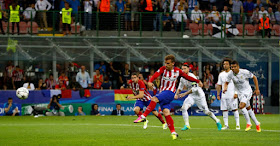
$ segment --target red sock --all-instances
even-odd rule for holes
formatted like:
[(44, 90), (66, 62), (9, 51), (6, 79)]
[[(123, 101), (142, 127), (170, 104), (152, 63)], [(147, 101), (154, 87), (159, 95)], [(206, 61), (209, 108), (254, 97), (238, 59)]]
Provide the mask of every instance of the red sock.
[(166, 121), (171, 133), (174, 132), (175, 132), (174, 123), (174, 122), (171, 116), (169, 115), (167, 116), (165, 116)]
[(158, 112), (158, 116), (155, 116), (162, 122), (160, 123), (165, 124), (165, 122), (161, 114), (159, 113)]
[(137, 115), (139, 118), (142, 114), (142, 113), (140, 110), (139, 113)]
[(151, 101), (149, 105), (146, 109), (143, 115), (144, 115), (146, 118), (148, 114), (149, 115), (155, 108), (157, 103), (155, 101)]

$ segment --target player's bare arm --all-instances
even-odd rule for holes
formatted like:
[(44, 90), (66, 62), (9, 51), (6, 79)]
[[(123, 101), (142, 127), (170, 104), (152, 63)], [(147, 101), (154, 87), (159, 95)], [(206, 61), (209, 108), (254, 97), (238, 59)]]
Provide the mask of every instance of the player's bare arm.
[(258, 81), (256, 76), (253, 76), (253, 80), (255, 85), (256, 90), (255, 88), (254, 94), (259, 95), (260, 93), (259, 86), (258, 85)]
[(221, 99), (220, 95), (222, 87), (222, 85), (217, 85), (216, 89), (217, 91), (217, 99), (220, 100)]
[(174, 97), (174, 99), (178, 99), (178, 96), (181, 92), (180, 88), (179, 90), (178, 88)]
[(225, 93), (227, 90), (229, 82), (225, 82), (223, 93)]
[(179, 93), (179, 98), (186, 97), (184, 96), (188, 95), (192, 93), (192, 90), (190, 90), (184, 93), (180, 94)]
[(134, 99), (143, 98), (144, 96), (144, 91), (139, 91), (139, 94), (135, 96), (128, 96), (127, 99)]

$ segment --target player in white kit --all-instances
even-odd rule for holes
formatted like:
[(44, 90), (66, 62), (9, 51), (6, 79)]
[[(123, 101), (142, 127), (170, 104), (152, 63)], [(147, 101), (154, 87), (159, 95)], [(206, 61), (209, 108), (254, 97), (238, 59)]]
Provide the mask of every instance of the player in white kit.
[(253, 93), (251, 87), (249, 83), (249, 78), (253, 79), (255, 85), (255, 89), (256, 89), (254, 93), (257, 95), (261, 94), (260, 93), (257, 77), (249, 71), (245, 69), (240, 69), (239, 67), (239, 63), (236, 61), (232, 61), (231, 66), (231, 71), (229, 72), (227, 80), (225, 84), (224, 83), (224, 88), (223, 93), (226, 93), (228, 90), (228, 86), (231, 80), (233, 81), (236, 91), (237, 89), (238, 97), (240, 102), (239, 107), (242, 111), (247, 123), (245, 131), (249, 131), (250, 130), (252, 125), (250, 120), (250, 116), (256, 125), (256, 128), (257, 132), (261, 132), (260, 123), (256, 118), (254, 113), (251, 108), (250, 104), (250, 100), (252, 96)]
[(230, 64), (232, 60), (228, 58), (225, 58), (222, 63), (223, 63), (223, 67), (224, 71), (220, 73), (218, 77), (217, 88), (217, 99), (222, 101), (221, 102), (220, 108), (223, 112), (223, 116), (224, 124), (225, 126), (221, 129), (224, 130), (229, 129), (228, 120), (228, 111), (231, 110), (234, 114), (235, 119), (236, 123), (236, 129), (240, 131), (239, 114), (238, 109), (238, 105), (237, 94), (235, 94), (235, 89), (232, 80), (229, 82), (228, 86), (228, 90), (226, 93), (222, 93), (222, 97), (221, 95), (220, 97), (221, 89), (224, 89), (224, 85), (227, 80), (228, 73), (231, 71), (230, 68)]
[[(204, 110), (202, 111), (207, 115), (209, 115), (216, 123), (219, 131), (220, 129), (221, 131), (222, 126), (220, 123), (220, 121), (208, 108), (205, 96), (205, 94), (202, 89), (201, 87), (197, 86), (198, 85), (194, 82), (192, 82), (185, 80), (183, 77), (182, 79), (181, 77), (179, 86), (175, 95), (174, 98), (175, 99), (181, 98), (187, 95), (189, 95), (184, 101), (183, 105), (182, 106), (182, 113), (185, 124), (183, 128), (181, 130), (186, 131), (184, 130), (190, 129), (188, 110), (192, 105), (196, 104), (200, 110)], [(182, 71), (190, 76), (194, 78), (196, 78), (195, 74), (189, 73), (189, 68), (188, 64), (184, 63), (182, 67)], [(189, 91), (181, 94), (178, 94), (184, 89), (182, 88), (187, 87)]]

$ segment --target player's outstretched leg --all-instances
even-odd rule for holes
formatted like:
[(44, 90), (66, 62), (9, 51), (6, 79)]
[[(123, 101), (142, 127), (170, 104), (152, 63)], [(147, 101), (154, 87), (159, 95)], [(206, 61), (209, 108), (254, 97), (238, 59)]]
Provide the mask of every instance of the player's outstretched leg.
[(146, 120), (147, 115), (149, 115), (155, 108), (158, 101), (159, 100), (155, 97), (153, 97), (149, 105), (146, 109), (144, 113), (145, 114), (143, 114), (134, 121), (134, 123), (138, 123), (143, 122)]
[(163, 128), (163, 129), (167, 129), (168, 127), (163, 118), (161, 114), (156, 111), (152, 111), (152, 112), (159, 120), (162, 124)]
[(180, 130), (184, 131), (190, 129), (189, 119), (188, 110), (189, 109), (191, 105), (187, 104), (188, 105), (183, 105), (182, 110), (182, 114), (185, 124), (183, 128)]
[(259, 122), (255, 116), (255, 115), (250, 106), (247, 108), (249, 114), (251, 118), (254, 122), (256, 125), (257, 132), (261, 132), (260, 122)]
[(235, 116), (236, 126), (236, 130), (240, 130), (240, 126), (239, 113), (237, 109), (235, 110), (233, 110), (234, 118)]
[(222, 130), (226, 130), (229, 129), (228, 120), (228, 111), (226, 110), (224, 111), (223, 112), (223, 117), (224, 125), (225, 125), (222, 129)]
[(163, 110), (163, 111), (166, 121), (171, 133), (172, 139), (174, 140), (178, 138), (178, 135), (175, 130), (174, 123), (174, 122), (171, 116), (170, 115), (170, 110), (166, 108), (164, 109)]
[(216, 123), (217, 127), (219, 131), (221, 130), (222, 126), (219, 119), (210, 111), (208, 110), (204, 110), (204, 113), (210, 116)]

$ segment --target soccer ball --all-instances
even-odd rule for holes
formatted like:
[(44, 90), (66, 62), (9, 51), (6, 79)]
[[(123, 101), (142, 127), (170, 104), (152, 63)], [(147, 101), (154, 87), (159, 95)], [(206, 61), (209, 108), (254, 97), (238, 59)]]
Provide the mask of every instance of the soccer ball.
[(27, 99), (29, 94), (29, 92), (26, 88), (22, 87), (18, 88), (16, 92), (16, 96), (20, 99)]

